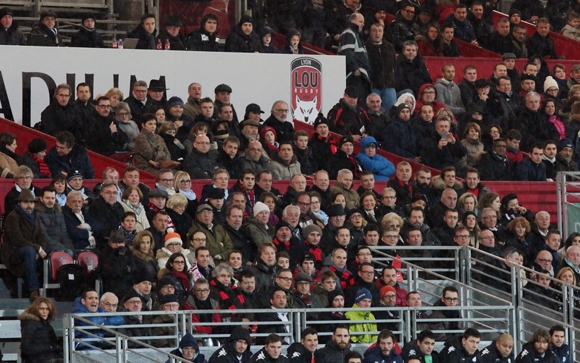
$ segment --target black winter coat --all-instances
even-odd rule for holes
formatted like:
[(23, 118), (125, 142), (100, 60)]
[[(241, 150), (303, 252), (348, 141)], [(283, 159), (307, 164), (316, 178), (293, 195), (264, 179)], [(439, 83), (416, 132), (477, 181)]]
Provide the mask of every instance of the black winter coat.
[[(415, 40), (415, 36), (420, 35), (420, 29), (418, 24), (414, 20), (409, 21), (405, 19), (398, 13), (395, 20), (391, 23), (390, 28), (391, 38), (391, 42), (395, 48), (398, 52), (402, 52), (402, 46), (405, 41), (410, 40)], [(384, 34), (389, 34), (386, 30)], [(431, 83), (430, 81), (425, 83)]]
[[(143, 27), (140, 23), (135, 29), (127, 34), (127, 38), (134, 38), (139, 39), (135, 49), (156, 49), (156, 32), (157, 34), (156, 28), (152, 33), (148, 33)], [(132, 114), (135, 119), (135, 114), (132, 113)]]
[(216, 159), (216, 163), (221, 167), (225, 168), (228, 172), (230, 176), (230, 179), (238, 179), (238, 175), (241, 170), (242, 163), (241, 162), (241, 157), (238, 153), (233, 159), (222, 149), (224, 148), (219, 148), (217, 152), (218, 155)]
[(276, 141), (281, 142), (285, 141), (288, 142), (292, 142), (294, 134), (294, 128), (291, 123), (286, 121), (282, 122), (275, 118), (274, 115), (272, 115), (266, 119), (263, 124), (263, 127), (272, 127), (276, 132)]
[(24, 36), (22, 32), (18, 29), (19, 27), (16, 21), (14, 21), (9, 29), (5, 29), (0, 25), (0, 45), (24, 45), (26, 44)]
[(415, 95), (419, 95), (419, 90), (422, 85), (428, 83), (433, 83), (430, 75), (422, 56), (418, 55), (411, 61), (406, 58), (403, 54), (399, 54), (396, 64), (395, 77), (396, 90), (399, 91), (406, 89), (411, 89)]
[(189, 34), (185, 41), (187, 50), (194, 51), (209, 51), (216, 52), (218, 51), (217, 32), (211, 34), (204, 29), (206, 28), (200, 27)]
[(318, 351), (320, 354), (324, 356), (327, 362), (344, 362), (344, 359), (347, 353), (351, 351), (351, 346), (350, 342), (344, 350), (340, 350), (337, 344), (331, 339), (326, 345), (326, 346)]
[(211, 159), (209, 153), (203, 154), (195, 149), (190, 153), (188, 154), (184, 161), (183, 166), (184, 171), (189, 172), (191, 179), (211, 179), (214, 173), (218, 166), (215, 161)]
[(416, 135), (410, 121), (405, 121), (400, 118), (401, 117), (395, 116), (385, 130), (382, 140), (383, 144), (383, 149), (387, 151), (408, 159), (413, 159), (420, 154), (417, 149)]
[(33, 25), (26, 43), (30, 46), (64, 46), (60, 32), (56, 27), (55, 29), (57, 30), (56, 34), (45, 25), (39, 22)]
[(345, 102), (344, 98), (341, 98), (339, 102), (328, 112), (327, 117), (330, 124), (330, 130), (341, 135), (362, 135), (361, 128), (366, 127), (370, 124), (370, 120), (364, 109), (358, 106), (352, 107)]
[(554, 124), (542, 117), (539, 112), (532, 111), (525, 107), (519, 114), (513, 127), (521, 133), (522, 137), (520, 148), (520, 150), (527, 152), (532, 152), (531, 145), (538, 143), (542, 144), (544, 142), (548, 140), (559, 140), (559, 134)]
[(533, 163), (529, 157), (525, 158), (517, 164), (514, 174), (515, 178), (520, 181), (546, 181), (546, 166), (542, 161), (538, 164)]
[(109, 237), (111, 231), (118, 229), (120, 225), (124, 211), (123, 207), (117, 202), (112, 205), (105, 201), (102, 196), (98, 196), (89, 208), (89, 213), (98, 221), (103, 225), (102, 238), (97, 240), (97, 243), (102, 242), (104, 243), (104, 238)]
[(23, 312), (18, 317), (21, 324), (21, 344), (22, 358), (28, 362), (51, 363), (56, 359), (62, 358), (63, 354), (63, 349), (49, 321), (27, 312)]
[(543, 356), (539, 355), (535, 350), (532, 344), (526, 343), (522, 348), (522, 350), (517, 357), (515, 361), (517, 363), (558, 363), (558, 358), (551, 350), (547, 350)]
[[(66, 227), (75, 249), (86, 249), (89, 245), (89, 231), (76, 227), (82, 223), (74, 213), (71, 208), (65, 205), (62, 209)], [(102, 223), (93, 218), (89, 212), (87, 207), (83, 205), (82, 212), (86, 223), (88, 223), (91, 227), (91, 231), (96, 240), (106, 237), (103, 234), (103, 227)]]
[(481, 363), (511, 363), (514, 359), (513, 350), (508, 357), (504, 357), (497, 348), (495, 339), (490, 345), (481, 350)]
[(52, 136), (56, 137), (57, 134), (62, 131), (69, 131), (74, 135), (76, 140), (83, 140), (85, 136), (83, 132), (84, 128), (82, 124), (83, 120), (83, 114), (79, 113), (74, 106), (74, 102), (70, 102), (65, 106), (61, 106), (54, 98), (49, 105), (41, 112), (41, 124), (40, 131)]
[(304, 150), (300, 149), (293, 145), (293, 150), (298, 162), (300, 163), (300, 167), (302, 174), (308, 175), (312, 175), (316, 170), (313, 166), (311, 162), (312, 158), (313, 158), (312, 154), (312, 150), (309, 146)]
[(52, 179), (52, 175), (41, 173), (39, 164), (35, 161), (29, 151), (26, 151), (22, 156), (23, 161), (23, 165), (27, 166), (32, 170), (34, 179)]
[(383, 40), (381, 44), (376, 44), (370, 38), (365, 44), (367, 49), (367, 53), (372, 69), (371, 78), (370, 76), (372, 88), (383, 89), (395, 87), (395, 77), (394, 73), (396, 61), (396, 57), (395, 50), (391, 43)]
[(131, 114), (134, 121), (139, 125), (142, 123), (141, 117), (144, 112), (145, 106), (145, 104), (140, 101), (139, 101), (131, 94), (132, 95), (128, 97), (122, 101), (127, 102), (131, 110)]
[(544, 7), (540, 0), (517, 0), (510, 6), (510, 12), (515, 9), (520, 10), (521, 12), (521, 20), (528, 21), (532, 16), (536, 16), (540, 18), (545, 17), (546, 15)]
[(543, 58), (548, 56), (552, 59), (558, 59), (558, 55), (557, 55), (554, 41), (550, 38), (549, 34), (544, 37), (540, 36), (539, 32), (535, 32), (526, 42), (526, 46), (528, 50), (528, 55), (539, 55)]
[(357, 159), (353, 156), (349, 156), (343, 151), (339, 149), (328, 161), (324, 169), (328, 172), (329, 176), (329, 180), (336, 180), (338, 173), (341, 169), (347, 169), (352, 171), (354, 177), (359, 176), (362, 171), (362, 168), (359, 163)]
[(177, 36), (173, 36), (165, 29), (164, 29), (159, 32), (157, 39), (161, 41), (162, 45), (165, 47), (167, 41), (169, 41), (170, 49), (171, 50), (186, 50), (186, 46), (184, 38), (179, 34), (179, 32)]
[(477, 168), (480, 173), (481, 180), (496, 181), (508, 181), (512, 180), (512, 167), (511, 163), (506, 155), (505, 159), (500, 158), (497, 154), (491, 151), (484, 154), (482, 154), (478, 164), (477, 163)]
[(430, 138), (422, 141), (422, 162), (427, 165), (440, 170), (448, 166), (454, 166), (455, 170), (459, 170), (459, 161), (463, 156), (467, 154), (467, 150), (459, 140), (457, 140), (452, 144), (449, 143), (440, 149), (438, 144), (442, 137), (437, 133), (433, 132)]
[(95, 29), (89, 30), (83, 27), (77, 32), (73, 34), (71, 40), (70, 47), (100, 48), (105, 48), (103, 40), (101, 36)]
[(510, 33), (506, 36), (501, 35), (496, 31), (495, 31), (487, 37), (485, 44), (487, 49), (498, 54), (515, 53), (515, 47), (513, 43), (513, 37)]
[[(117, 123), (111, 115), (104, 117), (99, 114), (96, 112), (92, 115), (93, 119), (92, 126), (88, 135), (92, 135), (87, 143), (89, 149), (102, 155), (108, 156), (118, 151), (122, 151), (124, 149), (124, 145), (128, 142), (128, 136), (117, 124)], [(117, 126), (117, 131), (113, 133), (110, 128), (111, 123), (115, 123)]]
[(87, 152), (83, 147), (75, 144), (69, 154), (61, 157), (56, 153), (56, 147), (54, 147), (46, 154), (45, 161), (53, 176), (55, 176), (63, 173), (67, 174), (75, 170), (79, 170), (85, 179), (95, 179), (95, 173), (91, 162)]
[(261, 47), (261, 42), (258, 35), (253, 31), (250, 35), (246, 35), (241, 29), (242, 24), (238, 24), (235, 28), (234, 27), (226, 39), (225, 48), (225, 52), (242, 52), (251, 53), (258, 52)]
[[(16, 207), (18, 203), (17, 203), (16, 199), (19, 197), (20, 193), (16, 188), (16, 186), (13, 186), (6, 195), (4, 201), (4, 214), (7, 215)], [(29, 189), (34, 192), (33, 193), (35, 197), (39, 197), (41, 194), (41, 188), (35, 187), (32, 183)]]
[(114, 249), (107, 244), (99, 252), (99, 261), (98, 270), (103, 283), (103, 292), (112, 292), (116, 295), (122, 297), (131, 290), (134, 284), (135, 263), (133, 255), (129, 248), (125, 246)]
[(312, 360), (312, 353), (305, 348), (300, 342), (295, 342), (289, 346), (287, 352), (287, 356), (290, 357), (290, 363), (321, 363), (326, 362), (325, 358), (318, 350), (314, 352), (314, 360)]

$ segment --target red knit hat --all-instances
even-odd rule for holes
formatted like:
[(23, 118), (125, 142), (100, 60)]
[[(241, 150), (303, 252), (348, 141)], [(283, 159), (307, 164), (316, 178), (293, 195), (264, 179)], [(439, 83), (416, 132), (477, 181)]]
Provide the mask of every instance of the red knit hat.
[(389, 285), (385, 285), (387, 286), (382, 287), (380, 291), (380, 295), (381, 299), (387, 292), (391, 291), (395, 293), (397, 293), (396, 292), (395, 288)]

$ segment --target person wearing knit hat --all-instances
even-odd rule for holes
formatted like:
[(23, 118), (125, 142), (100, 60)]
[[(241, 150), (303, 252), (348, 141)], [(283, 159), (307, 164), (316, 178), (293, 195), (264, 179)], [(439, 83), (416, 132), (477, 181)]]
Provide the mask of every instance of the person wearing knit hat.
[(313, 232), (318, 232), (321, 236), (322, 234), (322, 230), (318, 225), (314, 224), (311, 224), (307, 226), (303, 228), (302, 228), (301, 232), (302, 236), (305, 240), (307, 240), (309, 235)]
[(573, 144), (571, 139), (565, 138), (558, 142), (557, 147), (558, 153), (556, 157), (556, 167), (558, 171), (579, 171), (579, 167), (577, 163), (572, 159), (576, 151)]
[(72, 37), (70, 46), (73, 47), (96, 48), (105, 48), (105, 45), (101, 36), (95, 27), (96, 21), (94, 14), (90, 13), (85, 13), (81, 18), (81, 26), (78, 32), (73, 34)]
[(27, 45), (38, 46), (64, 46), (60, 32), (56, 25), (57, 14), (52, 10), (43, 10), (40, 14), (39, 22), (33, 25), (26, 43)]
[(183, 117), (184, 107), (184, 103), (182, 99), (176, 96), (172, 96), (168, 101), (167, 106), (168, 111), (166, 117), (166, 121), (186, 121), (191, 122), (188, 116)]
[(544, 92), (547, 93), (553, 97), (557, 97), (559, 90), (559, 86), (556, 80), (551, 76), (547, 76), (544, 82)]
[(25, 45), (25, 39), (23, 33), (19, 29), (18, 23), (13, 20), (13, 12), (10, 8), (4, 7), (0, 9), (0, 45)]
[(354, 147), (354, 140), (352, 136), (350, 135), (346, 135), (341, 138), (338, 146), (340, 147), (338, 148), (342, 148), (343, 145), (347, 143), (351, 143)]
[(152, 276), (147, 270), (147, 269), (139, 265), (138, 265), (133, 272), (133, 276), (134, 284), (133, 288), (136, 292), (140, 294), (143, 299), (144, 307), (148, 310), (152, 310), (154, 303), (151, 293), (152, 289), (152, 285), (155, 280), (155, 276)]
[(175, 232), (173, 228), (168, 228), (167, 233), (165, 237), (164, 247), (158, 250), (157, 249), (156, 257), (159, 268), (162, 269), (166, 267), (166, 263), (171, 255), (175, 253), (182, 253), (186, 260), (186, 269), (189, 269), (189, 267), (193, 261), (194, 257), (190, 250), (183, 248), (183, 241), (178, 233)]
[(36, 138), (31, 141), (28, 145), (28, 150), (22, 157), (24, 161), (24, 165), (30, 167), (33, 173), (34, 179), (49, 179), (53, 177), (50, 170), (44, 160), (46, 155), (47, 145), (45, 139), (41, 138)]
[[(367, 344), (376, 342), (377, 338), (377, 335), (370, 334), (356, 335), (352, 334), (352, 333), (367, 332), (373, 332), (378, 331), (374, 316), (369, 310), (356, 310), (354, 311), (348, 311), (345, 315), (348, 320), (361, 320), (370, 321), (367, 323), (355, 323), (350, 325), (349, 330), (351, 333), (351, 339), (354, 343), (363, 343)], [(360, 288), (355, 295), (355, 301), (353, 308), (367, 309), (371, 307), (372, 301), (372, 296), (370, 291), (365, 288)]]
[(390, 292), (394, 293), (393, 298), (393, 306), (395, 306), (396, 300), (396, 292), (395, 288), (389, 285), (385, 285), (387, 286), (383, 286), (380, 291), (381, 300), (383, 300), (388, 292)]
[(315, 170), (323, 168), (336, 151), (337, 147), (337, 143), (330, 133), (330, 129), (331, 125), (328, 119), (326, 119), (322, 113), (319, 113), (317, 118), (315, 120), (313, 125), (316, 132), (312, 136), (307, 146), (312, 150), (313, 164)]
[(265, 204), (261, 202), (256, 202), (253, 209), (253, 216), (256, 217), (261, 212), (268, 212), (268, 217), (270, 212), (270, 211), (269, 207)]
[(276, 141), (277, 135), (275, 129), (271, 127), (267, 126), (260, 131), (260, 140), (263, 145), (267, 146), (266, 152), (271, 156), (275, 154), (279, 150), (280, 144)]

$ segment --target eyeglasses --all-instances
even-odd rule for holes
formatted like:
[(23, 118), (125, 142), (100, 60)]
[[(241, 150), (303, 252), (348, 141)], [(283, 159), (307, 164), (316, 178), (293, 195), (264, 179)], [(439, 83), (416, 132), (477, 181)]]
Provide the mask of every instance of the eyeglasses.
[(181, 180), (180, 184), (181, 183), (186, 184), (188, 183), (191, 183), (191, 180)]
[(195, 292), (204, 293), (209, 293), (210, 291), (210, 289), (208, 288), (206, 289), (196, 289)]
[(130, 113), (124, 112), (120, 112), (116, 114), (121, 117), (125, 117), (130, 115)]
[(125, 303), (136, 305), (138, 305), (142, 304), (142, 302), (140, 299), (135, 301), (130, 301), (130, 300)]
[(457, 298), (452, 298), (446, 297), (444, 298), (446, 301), (457, 302), (460, 300)]
[(175, 264), (185, 264), (185, 261), (181, 260), (178, 261), (176, 260), (172, 262)]
[(491, 130), (490, 133), (495, 134), (500, 132), (497, 130)]
[(278, 277), (280, 279), (288, 282), (293, 280), (292, 279), (291, 277), (280, 277), (282, 276)]
[(415, 11), (413, 10), (403, 10), (409, 14), (415, 14)]
[(538, 259), (539, 262), (546, 263), (552, 263), (552, 260), (544, 259)]
[(174, 182), (174, 179), (160, 179), (160, 181), (165, 182)]
[(396, 299), (397, 296), (395, 295), (387, 295), (383, 296), (386, 297), (388, 299)]
[(111, 106), (109, 105), (100, 105), (96, 106), (98, 107), (106, 109), (111, 109)]
[(283, 113), (287, 113), (290, 111), (287, 109), (276, 109), (277, 112)]
[(118, 304), (115, 304), (109, 303), (108, 302), (103, 304), (108, 308), (117, 308), (118, 306)]
[(299, 205), (305, 206), (309, 206), (312, 204), (310, 203), (298, 202)]
[(213, 215), (213, 211), (207, 210), (205, 210), (199, 213), (199, 214), (203, 216), (212, 215)]
[(362, 274), (368, 274), (366, 275), (374, 274), (374, 271), (361, 271)]
[(463, 239), (471, 237), (468, 235), (458, 235), (455, 237)]
[(195, 238), (191, 240), (194, 240), (192, 241), (199, 242), (205, 242), (208, 240), (205, 238)]

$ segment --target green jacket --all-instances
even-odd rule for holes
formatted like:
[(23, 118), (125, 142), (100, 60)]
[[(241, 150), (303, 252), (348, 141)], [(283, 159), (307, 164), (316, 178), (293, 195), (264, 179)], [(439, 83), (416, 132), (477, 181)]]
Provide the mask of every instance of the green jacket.
[[(351, 333), (370, 332), (377, 332), (377, 326), (374, 322), (372, 323), (358, 323), (350, 324), (349, 331), (351, 334), (351, 341), (354, 343), (363, 343), (368, 344), (376, 342), (378, 335), (374, 334), (354, 335)], [(374, 321), (375, 319), (374, 315), (369, 311), (349, 311), (344, 314), (348, 320), (363, 320)], [(353, 308), (360, 308), (356, 303), (353, 306)]]
[(210, 254), (213, 258), (216, 265), (222, 262), (227, 262), (228, 255), (234, 248), (233, 243), (229, 235), (221, 225), (213, 225), (212, 231), (202, 224), (196, 221), (190, 229), (187, 235), (187, 247), (189, 247), (189, 242), (195, 232), (202, 231), (206, 236), (207, 240), (206, 245), (209, 250)]

